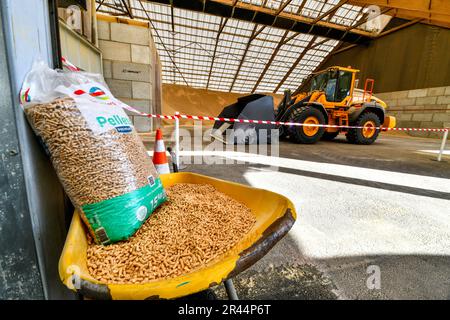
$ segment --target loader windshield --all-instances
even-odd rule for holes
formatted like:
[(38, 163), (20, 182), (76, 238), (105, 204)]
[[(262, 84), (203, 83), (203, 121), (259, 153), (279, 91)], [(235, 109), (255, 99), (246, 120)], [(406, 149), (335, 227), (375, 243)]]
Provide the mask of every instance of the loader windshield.
[(311, 85), (311, 90), (309, 91), (324, 91), (327, 85), (327, 84), (329, 77), (329, 73), (327, 72), (323, 72), (319, 74), (318, 74), (312, 78)]
[(319, 73), (312, 77), (311, 82), (311, 87), (310, 92), (317, 91), (325, 92), (326, 100), (330, 102), (341, 102), (350, 94), (353, 76), (352, 72), (335, 69), (331, 69), (324, 72)]
[(337, 77), (338, 73), (334, 70), (329, 70), (318, 74), (312, 78), (311, 87), (311, 91), (321, 91), (325, 93), (327, 101), (334, 101), (337, 81)]

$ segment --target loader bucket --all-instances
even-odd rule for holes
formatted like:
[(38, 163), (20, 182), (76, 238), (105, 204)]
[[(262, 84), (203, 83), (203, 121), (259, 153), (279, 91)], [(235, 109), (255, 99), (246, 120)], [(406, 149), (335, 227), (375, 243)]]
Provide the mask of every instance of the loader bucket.
[[(271, 143), (270, 139), (271, 129), (275, 129), (276, 125), (239, 122), (233, 122), (215, 121), (212, 136), (226, 143), (237, 144)], [(273, 96), (258, 94), (253, 94), (244, 97), (240, 97), (236, 103), (226, 106), (218, 116), (224, 118), (260, 120), (275, 121)]]

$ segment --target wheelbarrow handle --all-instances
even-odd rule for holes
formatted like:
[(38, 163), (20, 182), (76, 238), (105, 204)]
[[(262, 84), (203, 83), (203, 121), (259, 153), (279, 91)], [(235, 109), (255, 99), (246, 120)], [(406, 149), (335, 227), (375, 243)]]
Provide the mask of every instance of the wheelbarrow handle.
[(236, 290), (233, 283), (232, 279), (226, 279), (224, 283), (225, 287), (229, 300), (239, 300)]

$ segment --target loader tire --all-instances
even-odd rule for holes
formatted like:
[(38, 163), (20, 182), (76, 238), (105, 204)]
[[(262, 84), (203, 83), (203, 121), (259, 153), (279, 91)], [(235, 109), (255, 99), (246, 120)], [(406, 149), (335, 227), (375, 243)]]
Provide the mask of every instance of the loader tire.
[[(297, 143), (310, 144), (315, 143), (321, 138), (324, 133), (325, 129), (324, 127), (298, 126), (289, 126), (287, 129), (289, 135), (292, 140)], [(316, 124), (325, 124), (325, 119), (322, 113), (318, 109), (308, 106), (304, 106), (298, 108), (293, 111), (289, 118), (289, 122), (305, 123)]]
[(371, 112), (366, 112), (361, 115), (358, 118), (352, 125), (361, 127), (365, 127), (363, 128), (353, 129), (349, 129), (346, 135), (347, 140), (351, 143), (369, 145), (373, 143), (377, 138), (379, 134), (380, 130), (378, 129), (374, 129), (372, 128), (380, 127), (381, 123), (377, 115)]
[(279, 129), (279, 139), (283, 139), (287, 137), (286, 136), (288, 135), (286, 128), (284, 126), (280, 126)]
[(330, 141), (337, 137), (339, 135), (339, 131), (335, 132), (324, 132), (324, 133), (321, 139), (326, 141)]

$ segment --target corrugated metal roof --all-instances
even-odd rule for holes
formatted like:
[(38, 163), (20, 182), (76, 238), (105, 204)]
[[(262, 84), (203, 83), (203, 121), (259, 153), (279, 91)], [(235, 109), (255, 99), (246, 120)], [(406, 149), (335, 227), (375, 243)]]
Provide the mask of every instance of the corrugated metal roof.
[[(301, 83), (327, 56), (340, 42), (332, 39), (270, 27), (231, 18), (227, 18), (176, 8), (166, 5), (144, 1), (129, 0), (134, 19), (150, 20), (154, 39), (162, 62), (163, 83), (180, 84), (198, 88), (246, 93), (257, 91), (281, 93), (285, 89), (295, 90)], [(336, 7), (337, 9), (321, 19), (347, 28), (359, 22), (365, 16), (364, 7), (344, 4), (337, 0), (240, 0), (233, 3), (244, 3), (295, 15), (315, 19)], [(125, 14), (124, 1), (118, 0), (97, 0), (100, 12), (115, 15)], [(356, 28), (365, 30), (367, 24), (361, 24)]]

